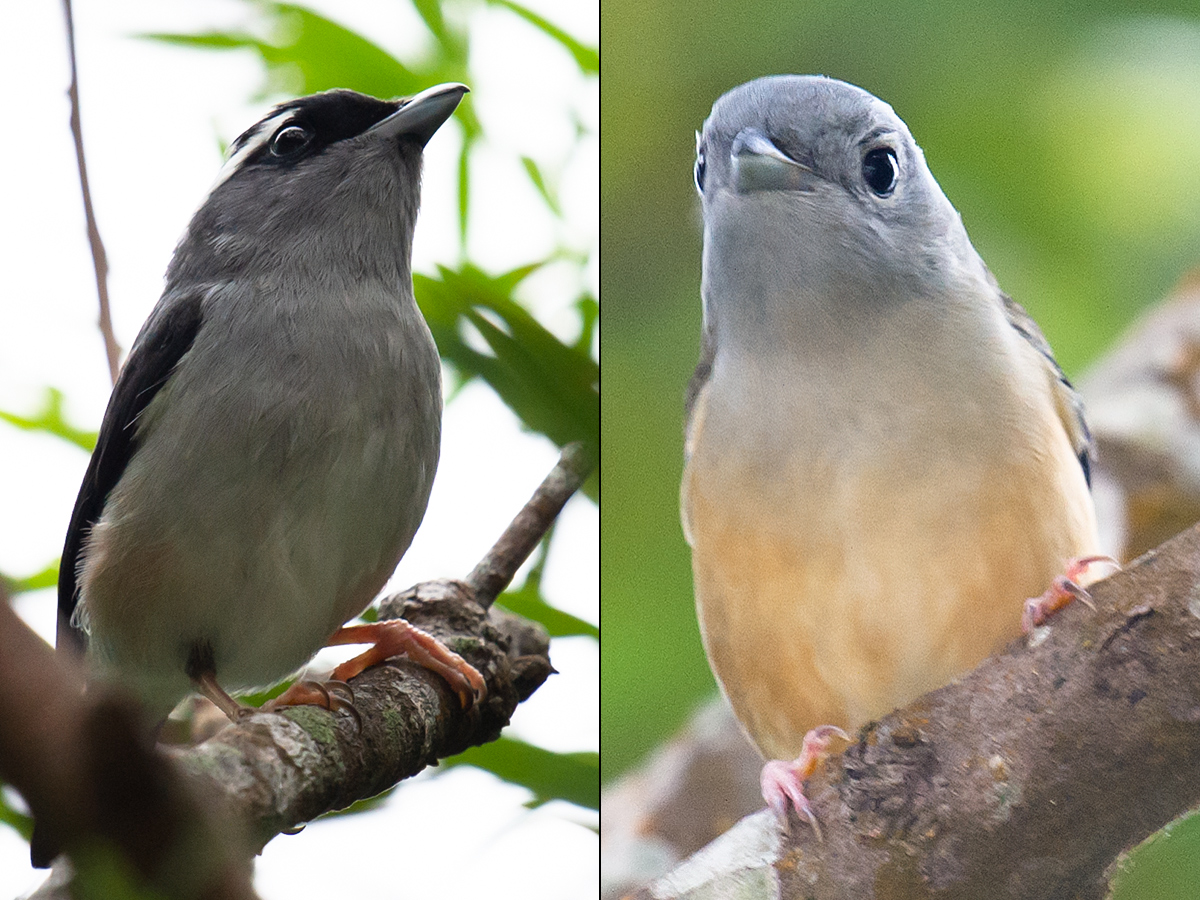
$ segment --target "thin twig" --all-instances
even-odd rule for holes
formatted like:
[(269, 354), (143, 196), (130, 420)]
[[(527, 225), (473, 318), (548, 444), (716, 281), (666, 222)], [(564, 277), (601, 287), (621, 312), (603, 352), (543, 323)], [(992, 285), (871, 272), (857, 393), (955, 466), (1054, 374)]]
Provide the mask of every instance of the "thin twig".
[(586, 479), (594, 466), (594, 461), (581, 442), (565, 446), (556, 465), (491, 549), (466, 578), (466, 583), (477, 592), (477, 600), (486, 607), (506, 588), (519, 568), (548, 530), (567, 501)]
[(98, 323), (105, 345), (111, 380), (115, 383), (120, 365), (121, 349), (115, 337), (111, 317), (107, 283), (108, 265), (105, 251), (96, 220), (91, 197), (83, 144), (79, 103), (73, 17), (71, 0), (64, 0), (64, 6), (71, 77), (68, 93), (71, 105), (70, 125), (74, 140), (89, 241), (93, 258), (99, 303), (99, 316)]

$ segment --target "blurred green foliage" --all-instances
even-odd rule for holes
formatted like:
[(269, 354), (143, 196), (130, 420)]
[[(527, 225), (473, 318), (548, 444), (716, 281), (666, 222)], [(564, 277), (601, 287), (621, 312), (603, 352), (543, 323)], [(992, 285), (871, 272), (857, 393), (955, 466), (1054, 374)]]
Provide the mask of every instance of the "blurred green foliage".
[(8, 797), (0, 790), (0, 822), (12, 828), (26, 841), (30, 840), (33, 830), (33, 819), (10, 802)]
[(602, 718), (605, 781), (620, 773), (673, 731), (715, 687), (703, 656), (693, 606), (689, 553), (679, 525), (683, 390), (699, 353), (701, 228), (692, 179), (694, 135), (721, 93), (752, 78), (773, 73), (821, 73), (858, 84), (887, 101), (906, 120), (946, 194), (960, 211), (974, 244), (1006, 290), (1040, 322), (1067, 373), (1078, 375), (1144, 307), (1165, 295), (1189, 268), (1200, 265), (1200, 8), (1189, 2), (995, 0), (981, 5), (915, 0), (869, 5), (841, 0), (723, 2), (718, 0), (605, 0), (601, 36), (607, 50), (601, 179), (603, 279), (607, 300), (602, 431), (608, 466), (608, 496), (601, 526), (604, 624)]
[[(414, 276), (417, 300), (432, 329), (441, 354), (462, 383), (476, 377), (489, 384), (529, 430), (541, 433), (560, 446), (583, 440), (599, 460), (599, 364), (596, 356), (599, 301), (586, 289), (572, 300), (578, 315), (578, 333), (565, 341), (556, 336), (523, 307), (518, 297), (521, 281), (550, 261), (575, 266), (580, 284), (594, 248), (560, 245), (550, 259), (515, 265), (511, 270), (494, 276), (467, 261), (454, 268), (440, 267), (436, 276)], [(249, 49), (259, 56), (266, 74), (258, 98), (311, 93), (341, 86), (382, 97), (409, 95), (443, 81), (477, 82), (470, 69), (470, 35), (465, 16), (443, 17), (441, 0), (412, 0), (435, 45), (418, 62), (402, 62), (367, 38), (303, 7), (284, 3), (246, 2), (254, 26), (251, 31), (143, 35), (159, 42), (214, 51)], [(599, 754), (556, 753), (511, 738), (451, 761), (449, 765), (470, 762), (532, 790), (536, 804), (557, 798), (598, 808)], [(523, 615), (541, 621), (553, 636), (582, 635), (599, 640), (598, 628), (552, 606), (540, 593), (540, 571), (552, 533), (542, 544), (540, 560), (522, 586), (503, 595), (500, 602)], [(474, 5), (500, 6), (564, 47), (585, 77), (599, 75), (599, 52), (513, 0), (479, 0)], [(53, 434), (91, 452), (97, 435), (76, 429), (62, 417), (62, 394), (48, 388), (43, 409), (31, 417), (0, 411), (0, 418), (19, 428)], [(468, 101), (454, 115), (464, 134), (458, 165), (460, 242), (464, 243), (471, 206), (469, 157), (487, 135)], [(525, 157), (519, 163), (545, 205), (545, 216), (562, 219), (564, 215), (541, 163)], [(57, 562), (32, 577), (4, 581), (12, 594), (54, 585), (57, 577)], [(28, 836), (28, 818), (0, 802), (0, 820)], [(598, 465), (583, 490), (598, 503)], [(246, 699), (256, 705), (283, 691), (283, 684)], [(589, 135), (575, 118), (576, 147)], [(376, 805), (369, 801), (356, 805), (356, 811)]]
[(1135, 852), (1126, 855), (1118, 860), (1111, 883), (1111, 900), (1142, 900), (1147, 897), (1156, 900), (1183, 900), (1196, 897), (1200, 889), (1200, 854), (1197, 850), (1200, 845), (1200, 816), (1193, 814), (1177, 820), (1157, 833), (1137, 848)]
[(548, 535), (541, 545), (521, 587), (507, 589), (497, 597), (497, 604), (520, 616), (540, 622), (551, 637), (585, 636), (599, 640), (600, 635), (599, 628), (591, 623), (549, 605), (542, 596), (541, 585), (547, 559), (547, 551), (552, 535)]
[[(456, 271), (440, 265), (438, 277), (414, 274), (414, 287), (419, 305), (430, 327), (442, 355), (463, 377), (480, 377), (492, 387), (528, 428), (543, 433), (561, 447), (578, 440), (593, 448), (599, 445), (599, 363), (590, 356), (599, 301), (585, 294), (575, 302), (582, 322), (579, 337), (569, 345), (557, 339), (511, 296), (518, 285), (542, 265), (536, 262), (493, 277), (468, 263)], [(487, 352), (474, 348), (464, 333), (469, 328), (486, 343)]]
[(464, 764), (474, 765), (492, 772), (501, 778), (519, 783), (531, 790), (534, 795), (531, 805), (538, 805), (556, 799), (562, 799), (593, 810), (599, 809), (599, 754), (591, 752), (555, 753), (510, 737), (503, 736), (494, 742), (470, 748), (463, 753), (443, 762), (446, 767)]
[(63, 415), (64, 394), (55, 388), (46, 388), (42, 409), (31, 416), (24, 416), (0, 410), (0, 419), (22, 430), (29, 431), (41, 431), (63, 439), (90, 453), (95, 447), (99, 433), (79, 430), (70, 424)]

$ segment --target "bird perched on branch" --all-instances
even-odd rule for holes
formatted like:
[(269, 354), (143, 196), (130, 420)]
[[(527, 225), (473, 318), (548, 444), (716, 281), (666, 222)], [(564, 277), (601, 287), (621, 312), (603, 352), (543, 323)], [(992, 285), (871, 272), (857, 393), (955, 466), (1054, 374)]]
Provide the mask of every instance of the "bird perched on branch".
[(875, 718), (966, 671), (1019, 633), (1025, 599), (1054, 584), (1024, 615), (1031, 624), (1081, 590), (1074, 582), (1099, 551), (1089, 480), (1091, 445), (1080, 402), (1033, 320), (1001, 290), (968, 239), (960, 217), (938, 186), (909, 130), (888, 105), (858, 87), (824, 77), (776, 76), (745, 83), (718, 99), (698, 138), (695, 174), (704, 216), (702, 358), (688, 391), (686, 462), (682, 491), (684, 528), (692, 549), (697, 607), (709, 660), (738, 718), (769, 761), (763, 773), (763, 797), (782, 815), (790, 802), (816, 825), (801, 786), (830, 737)]
[[(406, 551), (424, 514), (438, 461), (442, 404), (439, 356), (411, 289), (411, 247), (418, 208), (423, 148), (468, 92), (464, 85), (445, 83), (405, 100), (385, 101), (342, 89), (284, 102), (235, 141), (216, 183), (189, 225), (168, 268), (164, 293), (140, 332), (116, 383), (70, 523), (60, 567), (58, 645), (85, 648), (98, 673), (131, 686), (157, 721), (195, 688), (236, 719), (244, 710), (227, 692), (272, 684), (298, 669), (328, 643), (372, 643), (373, 648), (333, 672), (339, 681), (400, 652), (444, 675), (467, 706), (481, 697), (485, 684), (477, 671), (430, 636), (401, 621), (340, 628), (374, 599)], [(299, 683), (275, 703), (345, 703), (314, 683)]]

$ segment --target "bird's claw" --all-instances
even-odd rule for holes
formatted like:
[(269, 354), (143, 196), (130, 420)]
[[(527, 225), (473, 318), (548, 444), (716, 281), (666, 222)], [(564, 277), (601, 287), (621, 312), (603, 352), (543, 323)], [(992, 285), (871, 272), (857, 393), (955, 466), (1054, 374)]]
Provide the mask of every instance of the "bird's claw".
[(312, 680), (304, 680), (293, 683), (283, 694), (264, 704), (263, 709), (273, 711), (293, 706), (308, 705), (320, 707), (334, 713), (343, 711), (348, 712), (355, 721), (360, 731), (362, 727), (362, 718), (354, 704), (354, 692), (350, 685), (342, 681), (334, 680), (323, 682)]
[(334, 638), (337, 643), (348, 643), (373, 641), (374, 645), (367, 651), (339, 666), (333, 673), (333, 678), (344, 680), (351, 678), (373, 665), (381, 664), (397, 656), (402, 656), (439, 675), (446, 680), (459, 699), (464, 710), (479, 704), (487, 695), (486, 681), (477, 669), (435, 637), (403, 619), (392, 619), (384, 622), (342, 628)]
[(1095, 611), (1096, 607), (1088, 591), (1076, 581), (1086, 573), (1091, 566), (1103, 563), (1120, 569), (1119, 562), (1106, 555), (1094, 555), (1072, 559), (1068, 562), (1065, 573), (1054, 578), (1049, 588), (1041, 596), (1027, 599), (1023, 608), (1021, 622), (1023, 633), (1028, 634), (1036, 627), (1041, 626), (1055, 614), (1075, 599)]
[(764, 765), (760, 778), (760, 786), (764, 799), (780, 821), (782, 828), (787, 828), (789, 803), (812, 827), (818, 842), (823, 842), (823, 835), (810, 803), (804, 792), (804, 781), (812, 775), (820, 761), (828, 755), (828, 747), (834, 736), (848, 741), (851, 737), (841, 728), (831, 725), (823, 725), (809, 731), (804, 737), (800, 756), (793, 761), (771, 760)]

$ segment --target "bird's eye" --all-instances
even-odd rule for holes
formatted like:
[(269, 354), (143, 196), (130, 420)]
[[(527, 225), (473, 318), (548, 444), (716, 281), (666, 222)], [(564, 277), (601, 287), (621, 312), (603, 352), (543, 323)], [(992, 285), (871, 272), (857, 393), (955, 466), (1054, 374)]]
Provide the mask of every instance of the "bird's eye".
[(276, 157), (288, 157), (296, 154), (308, 146), (313, 136), (311, 131), (301, 126), (293, 124), (283, 128), (274, 135), (270, 143), (270, 153)]
[(698, 191), (702, 194), (704, 190), (704, 184), (706, 169), (706, 162), (703, 148), (698, 148), (696, 158), (694, 172), (694, 179)]
[(862, 170), (864, 180), (873, 193), (880, 197), (885, 197), (890, 195), (896, 187), (898, 172), (898, 164), (896, 155), (893, 149), (885, 147), (870, 150), (863, 159)]

